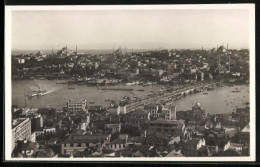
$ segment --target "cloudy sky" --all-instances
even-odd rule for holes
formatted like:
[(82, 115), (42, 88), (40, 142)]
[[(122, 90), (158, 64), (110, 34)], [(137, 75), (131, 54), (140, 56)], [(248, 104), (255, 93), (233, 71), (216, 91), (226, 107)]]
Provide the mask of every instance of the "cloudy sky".
[(66, 45), (74, 49), (76, 44), (81, 49), (108, 49), (119, 46), (123, 47), (144, 49), (163, 48), (189, 48), (193, 49), (202, 47), (207, 48), (212, 48), (222, 44), (226, 45), (228, 43), (230, 48), (249, 48), (249, 15), (248, 10), (237, 9), (229, 10), (225, 9), (219, 10), (179, 10), (173, 9), (171, 10), (119, 10), (113, 11), (109, 10), (97, 11), (21, 11), (12, 11), (12, 49), (50, 49), (53, 47), (57, 49)]

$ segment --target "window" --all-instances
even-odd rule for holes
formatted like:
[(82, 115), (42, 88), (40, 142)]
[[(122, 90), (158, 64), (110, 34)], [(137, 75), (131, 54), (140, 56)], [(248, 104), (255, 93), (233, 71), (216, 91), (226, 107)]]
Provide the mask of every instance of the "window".
[(73, 143), (70, 143), (70, 146), (73, 147)]

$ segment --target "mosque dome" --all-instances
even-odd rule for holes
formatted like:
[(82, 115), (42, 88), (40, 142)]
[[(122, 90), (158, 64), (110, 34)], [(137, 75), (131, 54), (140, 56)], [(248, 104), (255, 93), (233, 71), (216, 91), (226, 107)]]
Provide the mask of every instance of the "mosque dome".
[(201, 107), (201, 105), (198, 101), (194, 106), (195, 107)]

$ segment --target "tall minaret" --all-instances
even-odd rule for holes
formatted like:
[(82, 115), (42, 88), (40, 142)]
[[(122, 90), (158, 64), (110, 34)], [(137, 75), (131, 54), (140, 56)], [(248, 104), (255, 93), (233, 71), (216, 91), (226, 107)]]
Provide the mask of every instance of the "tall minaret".
[(77, 55), (77, 44), (76, 46), (76, 57)]
[(227, 51), (228, 49), (228, 42), (227, 44)]
[(230, 53), (229, 55), (229, 73), (230, 71)]
[(114, 53), (114, 44), (113, 46), (113, 55)]
[(54, 55), (53, 48), (52, 46), (52, 55)]

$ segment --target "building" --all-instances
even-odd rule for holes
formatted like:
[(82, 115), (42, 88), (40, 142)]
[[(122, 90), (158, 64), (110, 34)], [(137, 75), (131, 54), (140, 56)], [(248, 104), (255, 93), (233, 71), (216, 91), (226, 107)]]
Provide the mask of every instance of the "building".
[(185, 128), (185, 121), (183, 120), (155, 120), (150, 122), (150, 126), (148, 130), (148, 133), (163, 133), (177, 135), (182, 134)]
[(193, 113), (193, 117), (194, 117), (196, 121), (201, 120), (203, 120), (204, 119), (206, 114), (205, 115), (205, 110), (202, 108), (200, 103), (198, 101), (192, 108)]
[(159, 106), (152, 103), (149, 104), (144, 106), (144, 111), (147, 111), (145, 112), (150, 113), (150, 116), (156, 118), (157, 118), (158, 114)]
[(162, 109), (162, 113), (164, 117), (165, 120), (176, 120), (176, 106), (168, 105), (169, 106), (164, 106)]
[(18, 139), (17, 144), (12, 153), (12, 157), (32, 157), (38, 147), (37, 143), (36, 142), (32, 142), (25, 139), (26, 140), (19, 140)]
[(86, 99), (70, 99), (69, 101), (68, 99), (67, 106), (68, 112), (72, 112), (74, 113), (82, 111), (87, 112), (87, 103)]
[(138, 125), (138, 126), (149, 121), (150, 119), (150, 113), (148, 113), (140, 109), (133, 111), (128, 113), (124, 115), (123, 114), (122, 121), (125, 123)]
[(117, 124), (106, 124), (104, 129), (109, 132), (114, 133), (122, 131), (121, 130), (121, 123)]
[(109, 111), (109, 119), (110, 123), (120, 123), (122, 120), (122, 116), (126, 114), (126, 106), (122, 107), (123, 106), (119, 106), (116, 108), (111, 108)]
[(243, 149), (243, 147), (244, 145), (240, 143), (232, 143), (229, 141), (225, 144), (224, 149), (224, 151), (229, 150), (229, 149), (237, 152), (241, 154)]
[(205, 140), (203, 139), (188, 139), (184, 142), (183, 146), (182, 151), (181, 151), (184, 156), (187, 157), (194, 157), (198, 156), (199, 151), (202, 146), (205, 146)]
[(80, 152), (84, 152), (86, 148), (93, 147), (95, 147), (103, 145), (103, 146), (110, 142), (110, 135), (102, 134), (94, 134), (92, 135), (72, 135), (67, 138), (61, 145), (61, 154), (73, 154), (79, 151)]
[(16, 141), (19, 140), (30, 139), (31, 135), (31, 120), (28, 118), (17, 118), (19, 119), (14, 119), (12, 122), (12, 150), (14, 149)]
[(244, 128), (247, 123), (249, 122), (250, 118), (250, 108), (248, 107), (244, 107), (246, 108), (237, 108), (236, 110), (236, 114), (240, 115), (239, 116), (239, 118), (240, 128)]
[(39, 108), (37, 112), (37, 113), (43, 115), (41, 116), (45, 116), (49, 118), (54, 118), (56, 115), (56, 109), (50, 108)]
[(42, 118), (41, 114), (40, 114), (36, 116), (32, 119), (31, 120), (31, 131), (33, 132), (37, 130), (39, 130), (43, 128), (43, 116)]
[(128, 135), (119, 135), (119, 137), (111, 142), (110, 144), (109, 142), (108, 148), (115, 151), (119, 150), (124, 149), (127, 147), (128, 139)]
[(240, 138), (240, 142), (245, 144), (249, 144), (250, 138), (250, 127), (249, 122), (241, 131), (239, 134)]

